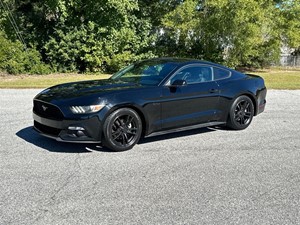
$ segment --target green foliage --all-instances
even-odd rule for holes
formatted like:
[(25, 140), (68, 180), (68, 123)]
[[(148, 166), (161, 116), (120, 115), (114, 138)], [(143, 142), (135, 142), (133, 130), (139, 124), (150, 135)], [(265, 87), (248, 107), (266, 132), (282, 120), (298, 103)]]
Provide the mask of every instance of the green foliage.
[(10, 74), (18, 74), (22, 73), (37, 74), (43, 74), (51, 72), (49, 66), (45, 65), (40, 59), (40, 54), (34, 49), (30, 49), (24, 50), (24, 46), (18, 41), (14, 42), (10, 41), (4, 36), (2, 32), (0, 32), (0, 70), (5, 71)]
[(191, 51), (199, 33), (196, 28), (197, 23), (199, 18), (198, 13), (196, 9), (197, 5), (197, 1), (193, 0), (188, 0), (177, 6), (174, 10), (166, 14), (162, 20), (162, 22), (167, 31), (167, 35), (169, 35), (170, 39), (169, 41), (172, 43), (169, 47), (168, 51), (174, 52), (176, 56), (177, 55), (185, 57), (189, 55)]
[(59, 71), (63, 72), (80, 70), (82, 71), (86, 70), (97, 71), (101, 64), (101, 55), (96, 53), (101, 53), (102, 47), (95, 39), (94, 27), (92, 23), (88, 26), (85, 26), (70, 28), (65, 31), (61, 30), (57, 30), (54, 34), (46, 44), (45, 49), (48, 61)]
[(209, 0), (201, 2), (194, 0), (186, 0), (174, 10), (165, 15), (163, 19), (163, 24), (167, 29), (168, 35), (173, 42), (173, 49), (174, 55), (190, 56), (224, 63), (233, 67), (241, 65), (254, 66), (260, 66), (268, 63), (276, 59), (279, 55), (281, 39), (280, 38), (280, 30), (278, 26), (279, 22), (278, 20), (280, 11), (273, 2), (261, 0), (238, 0), (234, 1), (228, 0)]
[(281, 2), (280, 5), (281, 22), (281, 26), (283, 31), (283, 36), (285, 43), (289, 46), (293, 48), (300, 49), (300, 0), (287, 0)]
[[(139, 9), (136, 1), (129, 0), (123, 1), (110, 0), (105, 2), (91, 2), (72, 1), (67, 4), (59, 4), (60, 17), (58, 18), (55, 30), (53, 34), (45, 44), (45, 52), (47, 60), (59, 71), (72, 71), (89, 72), (104, 71), (113, 72), (138, 58), (153, 56), (149, 48), (150, 43), (154, 41), (154, 35), (151, 34), (151, 25), (147, 19), (140, 19), (134, 13)], [(75, 17), (80, 17), (80, 21), (73, 22)], [(100, 11), (96, 13), (95, 9)]]
[[(184, 57), (204, 59), (225, 64), (232, 67), (243, 66), (259, 67), (267, 65), (278, 60), (281, 46), (287, 46), (300, 50), (300, 0), (174, 0), (99, 0), (95, 1), (73, 0), (52, 0), (38, 1), (20, 0), (16, 1), (2, 0), (6, 8), (0, 7), (0, 28), (5, 34), (1, 43), (1, 68), (14, 73), (18, 73), (22, 71), (40, 73), (47, 72), (50, 67), (56, 71), (103, 72), (113, 72), (130, 63), (137, 60), (157, 56), (167, 56)], [(24, 52), (18, 41), (20, 35), (28, 46), (36, 46)], [(14, 17), (20, 31), (17, 36), (11, 24), (11, 15)], [(14, 51), (5, 51), (7, 45)], [(49, 65), (47, 68), (40, 60)]]
[(233, 16), (230, 18), (227, 16), (226, 36), (227, 40), (224, 44), (228, 46), (228, 51), (227, 64), (234, 66), (260, 66), (278, 57), (280, 50), (280, 38), (277, 27), (278, 22), (277, 20), (278, 10), (276, 9), (271, 1), (258, 0), (247, 0), (243, 1), (241, 0), (234, 3), (236, 4), (230, 4), (228, 9), (221, 7), (222, 12)]

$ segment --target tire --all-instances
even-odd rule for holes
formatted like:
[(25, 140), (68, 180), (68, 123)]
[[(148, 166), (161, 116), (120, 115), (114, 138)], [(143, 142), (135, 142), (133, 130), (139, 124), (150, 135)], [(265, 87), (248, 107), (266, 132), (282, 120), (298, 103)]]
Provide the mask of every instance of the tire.
[(110, 114), (104, 122), (103, 131), (104, 140), (103, 141), (104, 146), (114, 151), (123, 151), (131, 149), (139, 140), (141, 136), (142, 130), (142, 122), (137, 112), (129, 108), (120, 108)]
[(254, 112), (254, 106), (252, 100), (248, 97), (243, 95), (236, 98), (231, 107), (230, 110), (227, 122), (227, 127), (228, 127), (235, 130), (242, 130), (248, 127), (250, 124), (253, 118)]

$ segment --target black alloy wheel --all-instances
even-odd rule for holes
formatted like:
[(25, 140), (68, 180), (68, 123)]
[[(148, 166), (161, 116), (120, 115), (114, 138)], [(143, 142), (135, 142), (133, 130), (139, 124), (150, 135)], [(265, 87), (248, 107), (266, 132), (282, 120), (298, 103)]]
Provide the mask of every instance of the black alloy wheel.
[(254, 108), (252, 100), (249, 97), (245, 96), (239, 96), (233, 103), (230, 110), (229, 115), (229, 117), (227, 123), (228, 127), (229, 127), (235, 130), (241, 130), (247, 128), (250, 124), (252, 120), (254, 113)]
[(142, 130), (142, 122), (138, 114), (133, 110), (129, 108), (120, 108), (109, 115), (104, 124), (104, 128), (103, 135), (104, 133), (104, 138), (103, 142), (105, 146), (112, 150), (117, 151), (124, 151), (132, 148), (139, 140), (141, 136)]

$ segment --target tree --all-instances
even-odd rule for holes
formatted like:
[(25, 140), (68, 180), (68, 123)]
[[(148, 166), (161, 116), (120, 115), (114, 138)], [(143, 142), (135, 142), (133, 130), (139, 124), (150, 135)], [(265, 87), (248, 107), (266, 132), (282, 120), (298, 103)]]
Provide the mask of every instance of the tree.
[(263, 65), (277, 58), (280, 50), (280, 40), (279, 17), (280, 11), (274, 2), (261, 0), (238, 0), (234, 1), (228, 0), (208, 0), (204, 1), (186, 0), (174, 10), (166, 15), (163, 22), (170, 38), (173, 42), (174, 55), (190, 56), (219, 62), (223, 62), (232, 67), (243, 65), (254, 66)]
[[(31, 1), (27, 0), (21, 0), (11, 3), (12, 11), (17, 19), (19, 26), (26, 42), (37, 46), (45, 61), (50, 64), (59, 71), (97, 71), (101, 70), (114, 71), (126, 64), (137, 59), (154, 56), (151, 50), (155, 37), (152, 32), (150, 20), (145, 18), (140, 18), (139, 6), (137, 0), (106, 0), (94, 1), (72, 0), (68, 1), (62, 0)], [(14, 32), (7, 28), (6, 32), (12, 39)]]
[[(31, 0), (0, 0), (3, 5), (0, 9), (0, 28), (5, 32), (5, 37), (13, 43), (19, 39), (28, 46), (34, 46), (41, 55), (44, 62), (51, 65), (53, 69), (60, 71), (98, 71), (113, 72), (132, 61), (157, 56), (172, 56), (204, 59), (226, 64), (232, 67), (243, 66), (261, 66), (268, 65), (278, 59), (281, 45), (287, 45), (299, 51), (300, 41), (300, 0), (139, 0), (93, 0), (89, 1), (79, 0), (47, 0), (43, 1)], [(12, 15), (19, 30), (17, 33), (11, 23)]]
[(13, 41), (9, 40), (5, 34), (0, 30), (0, 70), (5, 71), (8, 73), (13, 74), (27, 73), (32, 74), (44, 74), (50, 72), (50, 68), (41, 61), (40, 54), (33, 48), (29, 48), (25, 49), (21, 42), (17, 41)]
[(282, 20), (281, 21), (281, 27), (283, 31), (282, 36), (283, 41), (284, 39), (284, 44), (290, 47), (295, 49), (295, 51), (300, 51), (300, 1), (298, 0), (287, 0), (285, 1), (281, 1), (278, 3), (278, 7), (279, 7)]

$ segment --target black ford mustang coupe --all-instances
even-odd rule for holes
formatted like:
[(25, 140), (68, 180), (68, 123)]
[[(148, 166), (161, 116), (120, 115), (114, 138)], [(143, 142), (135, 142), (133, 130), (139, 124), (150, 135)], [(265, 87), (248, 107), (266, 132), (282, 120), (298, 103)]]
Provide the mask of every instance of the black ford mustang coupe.
[(34, 99), (33, 115), (34, 121), (34, 128), (42, 135), (64, 142), (91, 143), (97, 143), (101, 142), (107, 147), (116, 151), (121, 151), (130, 149), (139, 141), (140, 137), (181, 129), (187, 129), (211, 126), (225, 125), (232, 129), (239, 130), (247, 128), (251, 122), (253, 117), (264, 111), (267, 91), (263, 79), (259, 76), (244, 74), (220, 65), (209, 62), (189, 59), (159, 58), (138, 62), (125, 68), (106, 80), (96, 80), (68, 83), (51, 87), (38, 94)]

